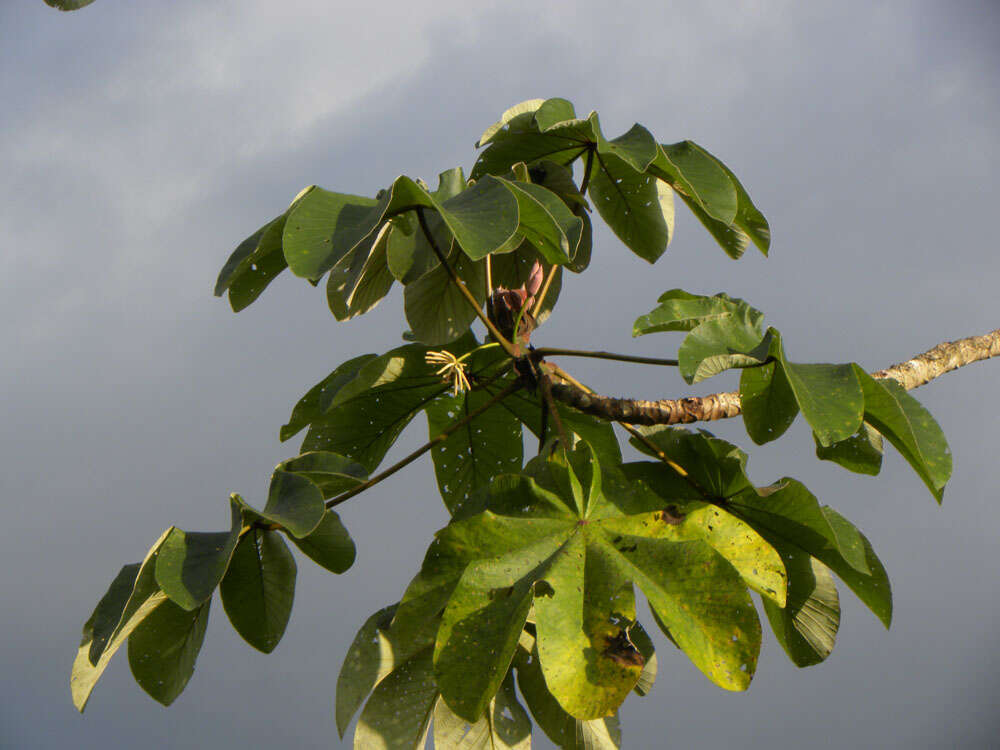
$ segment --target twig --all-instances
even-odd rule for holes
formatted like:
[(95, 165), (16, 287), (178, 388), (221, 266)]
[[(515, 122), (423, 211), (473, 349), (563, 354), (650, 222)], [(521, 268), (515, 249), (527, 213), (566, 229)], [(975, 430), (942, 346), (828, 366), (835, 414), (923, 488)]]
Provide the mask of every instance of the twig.
[(569, 356), (591, 358), (665, 366), (678, 366), (678, 360), (674, 359), (637, 356), (598, 351), (567, 349), (552, 347), (543, 347), (535, 350), (536, 354), (543, 357), (552, 356)]
[(471, 305), (477, 315), (492, 335), (508, 354), (513, 357), (517, 356), (511, 344), (499, 331), (483, 312), (480, 304), (451, 267), (430, 231), (426, 221), (423, 207), (417, 207), (416, 211), (419, 223), (430, 246), (453, 282)]

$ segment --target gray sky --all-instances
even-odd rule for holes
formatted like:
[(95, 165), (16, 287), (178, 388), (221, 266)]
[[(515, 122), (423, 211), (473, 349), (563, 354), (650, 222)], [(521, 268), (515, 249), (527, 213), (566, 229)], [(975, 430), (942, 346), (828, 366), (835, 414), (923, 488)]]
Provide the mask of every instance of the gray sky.
[[(670, 355), (680, 340), (667, 336), (630, 340), (631, 322), (669, 288), (737, 294), (765, 311), (798, 361), (857, 361), (871, 369), (896, 362), (940, 342), (997, 328), (996, 175), (1000, 167), (1000, 10), (994, 2), (759, 2), (697, 3), (381, 2), (344, 10), (313, 0), (141, 3), (104, 0), (71, 15), (27, 0), (0, 4), (0, 225), (0, 339), (3, 343), (0, 493), (8, 514), (0, 532), (0, 747), (334, 747), (332, 700), (337, 671), (354, 631), (372, 610), (397, 599), (444, 516), (428, 461), (347, 505), (342, 513), (360, 548), (355, 568), (338, 578), (300, 559), (296, 608), (283, 643), (268, 657), (242, 643), (216, 605), (195, 676), (173, 707), (162, 710), (133, 683), (123, 653), (109, 667), (83, 718), (71, 706), (67, 678), (82, 624), (119, 566), (138, 559), (166, 525), (208, 530), (224, 527), (230, 490), (260, 504), (272, 465), (298, 451), (276, 437), (295, 399), (343, 359), (399, 344), (400, 293), (361, 319), (337, 325), (318, 291), (288, 275), (239, 316), (211, 294), (216, 274), (233, 247), (307, 185), (371, 194), (401, 173), (432, 179), (451, 165), (472, 166), (476, 136), (512, 103), (539, 96), (567, 96), (583, 113), (597, 108), (610, 135), (641, 121), (663, 142), (694, 138), (730, 164), (772, 222), (772, 258), (727, 259), (682, 205), (674, 245), (654, 268), (628, 254), (607, 231), (598, 234), (592, 271), (565, 284), (557, 313), (535, 336), (540, 343)], [(940, 509), (901, 459), (890, 452), (881, 478), (862, 478), (816, 461), (802, 423), (775, 445), (751, 450), (750, 471), (761, 484), (790, 473), (863, 528), (887, 567), (895, 593), (895, 623), (888, 634), (847, 591), (838, 646), (825, 665), (797, 671), (770, 638), (748, 693), (724, 694), (666, 645), (655, 690), (623, 708), (626, 747), (984, 747), (1000, 726), (994, 711), (1000, 661), (992, 624), (1000, 614), (995, 393), (998, 362), (961, 370), (916, 392), (943, 425), (955, 455), (955, 474)], [(573, 365), (575, 371), (605, 392), (648, 397), (690, 393), (672, 372)], [(739, 422), (717, 426), (718, 433), (752, 449)], [(396, 451), (418, 444), (426, 428), (419, 422)], [(723, 378), (696, 392), (733, 387)]]

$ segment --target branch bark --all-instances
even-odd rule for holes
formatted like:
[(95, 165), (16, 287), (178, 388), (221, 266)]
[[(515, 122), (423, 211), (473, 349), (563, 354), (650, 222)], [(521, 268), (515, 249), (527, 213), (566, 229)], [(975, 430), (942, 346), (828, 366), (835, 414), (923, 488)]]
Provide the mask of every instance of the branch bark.
[[(552, 397), (581, 411), (605, 420), (644, 425), (694, 423), (735, 417), (742, 413), (739, 392), (724, 392), (706, 396), (652, 401), (635, 399), (614, 398), (587, 392), (572, 382), (551, 385)], [(946, 373), (975, 362), (1000, 356), (1000, 328), (989, 333), (940, 344), (927, 351), (899, 364), (871, 373), (875, 379), (893, 378), (908, 390), (916, 388)]]

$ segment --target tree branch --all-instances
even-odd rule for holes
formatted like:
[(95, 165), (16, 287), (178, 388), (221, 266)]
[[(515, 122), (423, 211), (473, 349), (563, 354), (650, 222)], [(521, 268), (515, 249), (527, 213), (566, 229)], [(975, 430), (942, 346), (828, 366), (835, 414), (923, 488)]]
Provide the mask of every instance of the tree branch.
[[(739, 392), (726, 392), (700, 397), (651, 401), (635, 399), (618, 399), (587, 392), (571, 382), (561, 384), (552, 384), (550, 391), (552, 397), (581, 411), (606, 420), (643, 425), (691, 423), (736, 417), (742, 413)], [(1000, 356), (1000, 328), (986, 334), (943, 343), (902, 363), (871, 373), (876, 379), (895, 378), (907, 391), (921, 386), (946, 373), (974, 362)]]

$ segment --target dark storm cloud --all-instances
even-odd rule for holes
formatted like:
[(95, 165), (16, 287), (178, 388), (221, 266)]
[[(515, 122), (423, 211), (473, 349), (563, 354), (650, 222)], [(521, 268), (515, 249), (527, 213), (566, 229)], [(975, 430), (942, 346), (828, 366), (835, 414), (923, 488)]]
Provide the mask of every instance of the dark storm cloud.
[[(995, 6), (980, 4), (735, 3), (666, 8), (629, 4), (500, 4), (474, 11), (456, 3), (431, 14), (399, 2), (333, 16), (325, 3), (179, 3), (141, 9), (103, 1), (69, 16), (42, 8), (0, 9), (3, 31), (0, 208), (7, 243), (1, 256), (0, 337), (8, 354), (2, 373), (7, 521), (0, 535), (4, 593), (0, 742), (13, 747), (79, 747), (329, 746), (334, 676), (355, 628), (371, 610), (398, 597), (434, 529), (444, 522), (427, 464), (343, 512), (360, 548), (357, 566), (338, 579), (301, 564), (296, 610), (285, 642), (268, 658), (239, 643), (217, 607), (196, 676), (177, 705), (162, 712), (133, 684), (119, 655), (83, 719), (72, 714), (65, 682), (79, 626), (119, 565), (138, 559), (163, 527), (220, 528), (231, 489), (259, 502), (271, 466), (297, 449), (274, 438), (296, 397), (344, 358), (398, 343), (399, 293), (360, 321), (334, 326), (320, 291), (284, 278), (239, 317), (210, 295), (215, 274), (231, 248), (310, 183), (370, 194), (402, 172), (432, 180), (439, 170), (471, 162), (474, 138), (508, 105), (533, 96), (567, 96), (583, 111), (596, 107), (613, 135), (639, 120), (666, 142), (692, 137), (729, 162), (772, 222), (773, 257), (728, 261), (680, 205), (676, 242), (653, 270), (601, 232), (592, 272), (564, 290), (558, 314), (536, 335), (551, 343), (659, 353), (677, 343), (664, 338), (627, 339), (633, 321), (668, 287), (737, 293), (766, 311), (799, 360), (854, 360), (876, 368), (948, 339), (996, 328), (994, 226), (1000, 107)], [(816, 747), (969, 747), (986, 735), (996, 661), (988, 627), (996, 616), (994, 450), (997, 426), (982, 405), (996, 379), (990, 362), (955, 374), (916, 393), (942, 422), (956, 455), (956, 475), (940, 511), (897, 456), (875, 481), (815, 463), (807, 430), (751, 454), (750, 471), (762, 483), (792, 472), (867, 531), (893, 578), (897, 619), (889, 634), (847, 593), (840, 644), (828, 664), (800, 672), (768, 641), (751, 691), (722, 695), (667, 645), (654, 695), (625, 707), (626, 746), (774, 747), (793, 737)], [(688, 393), (675, 375), (574, 365), (596, 387), (615, 393), (627, 376), (632, 396)], [(717, 431), (747, 446), (738, 422)]]

